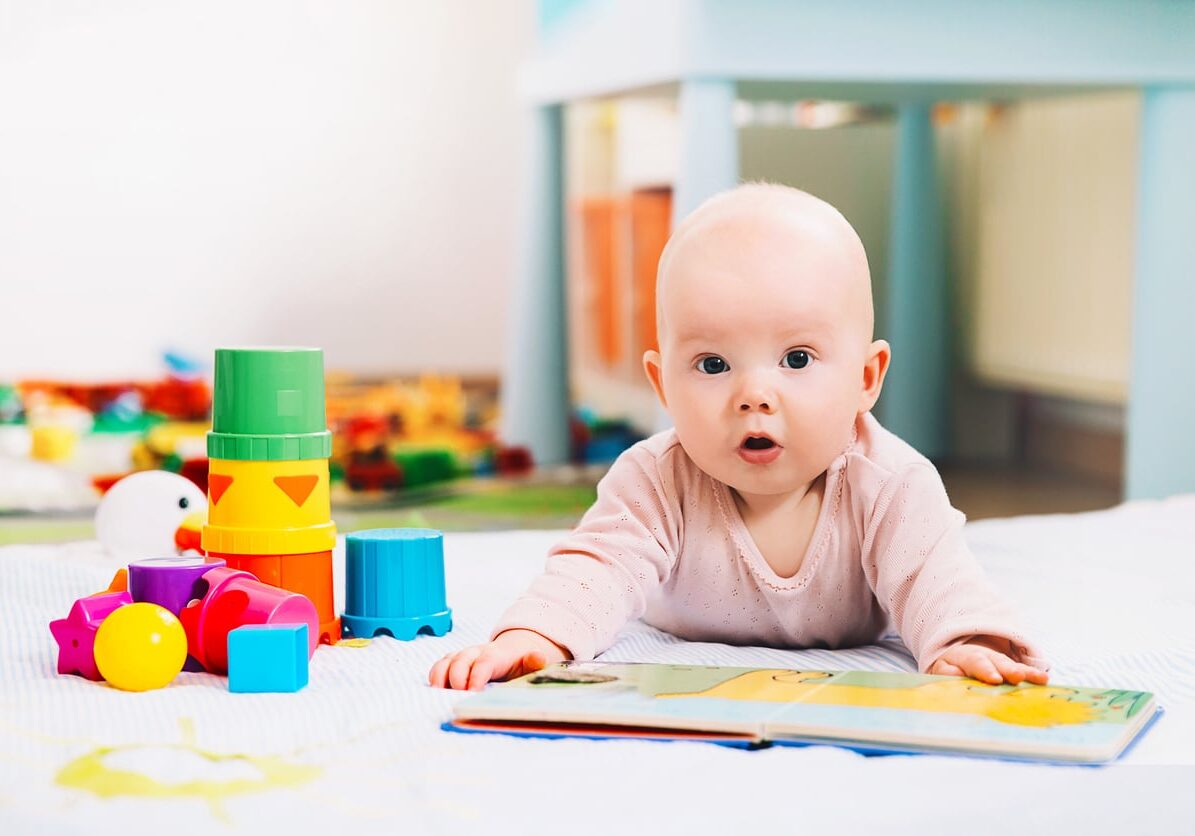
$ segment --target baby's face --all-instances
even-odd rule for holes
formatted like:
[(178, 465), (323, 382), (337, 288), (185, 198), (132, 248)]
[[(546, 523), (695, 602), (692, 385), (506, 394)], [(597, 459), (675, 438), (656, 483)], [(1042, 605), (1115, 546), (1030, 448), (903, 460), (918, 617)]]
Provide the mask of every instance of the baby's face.
[(660, 354), (644, 356), (648, 373), (674, 422), (682, 446), (701, 469), (744, 495), (774, 495), (801, 489), (818, 477), (849, 443), (857, 414), (871, 408), (880, 382), (868, 389), (868, 359), (882, 346), (881, 381), (887, 358), (887, 344), (871, 342), (872, 312), (866, 258), (855, 236), (816, 216), (748, 210), (689, 229), (662, 266), (659, 291)]

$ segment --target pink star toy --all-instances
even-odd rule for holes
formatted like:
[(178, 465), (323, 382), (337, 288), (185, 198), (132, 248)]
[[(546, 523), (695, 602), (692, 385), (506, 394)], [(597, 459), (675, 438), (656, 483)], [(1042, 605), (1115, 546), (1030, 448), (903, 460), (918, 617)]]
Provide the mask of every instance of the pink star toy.
[(111, 612), (124, 605), (132, 603), (132, 597), (126, 590), (98, 594), (78, 599), (74, 604), (67, 618), (50, 622), (50, 629), (59, 647), (57, 670), (59, 674), (75, 674), (97, 682), (102, 679), (94, 658), (94, 645), (96, 633), (101, 623)]

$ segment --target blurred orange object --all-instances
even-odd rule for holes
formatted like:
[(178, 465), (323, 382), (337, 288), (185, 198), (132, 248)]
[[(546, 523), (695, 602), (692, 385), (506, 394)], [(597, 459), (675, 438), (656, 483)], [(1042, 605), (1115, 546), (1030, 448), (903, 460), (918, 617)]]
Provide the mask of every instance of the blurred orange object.
[(632, 329), (633, 337), (632, 356), (638, 359), (645, 351), (657, 348), (656, 320), (656, 284), (658, 263), (671, 231), (672, 191), (668, 188), (635, 190), (630, 199), (631, 227), (633, 315)]
[(206, 515), (202, 513), (191, 513), (186, 516), (175, 532), (174, 539), (176, 548), (182, 553), (191, 550), (204, 554), (201, 545), (201, 534)]
[(92, 485), (99, 491), (101, 495), (107, 492), (111, 487), (122, 479), (129, 475), (135, 471), (129, 471), (115, 474), (99, 474), (91, 477)]
[(615, 198), (591, 197), (581, 200), (578, 210), (580, 214), (585, 285), (590, 289), (586, 306), (591, 313), (591, 320), (599, 360), (612, 367), (624, 356), (622, 308), (624, 291), (619, 277), (626, 274), (618, 268), (621, 251), (622, 230), (620, 204)]
[(92, 595), (101, 595), (116, 592), (124, 592), (128, 590), (128, 579), (127, 581), (128, 572), (127, 568), (120, 568), (114, 575), (108, 587), (104, 590), (98, 591)]

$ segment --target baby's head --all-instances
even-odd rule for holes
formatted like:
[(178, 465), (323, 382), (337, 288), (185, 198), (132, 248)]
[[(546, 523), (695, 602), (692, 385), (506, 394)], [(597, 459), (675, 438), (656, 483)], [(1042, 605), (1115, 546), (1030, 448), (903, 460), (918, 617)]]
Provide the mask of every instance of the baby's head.
[(660, 349), (643, 355), (647, 375), (673, 420), (682, 446), (700, 469), (745, 495), (772, 495), (795, 491), (817, 478), (849, 442), (856, 416), (871, 409), (878, 397), (890, 355), (887, 343), (872, 340), (873, 314), (869, 269), (863, 247), (852, 227), (834, 207), (804, 192), (778, 185), (751, 184), (722, 193), (705, 202), (678, 226), (660, 258), (657, 288), (657, 322)]

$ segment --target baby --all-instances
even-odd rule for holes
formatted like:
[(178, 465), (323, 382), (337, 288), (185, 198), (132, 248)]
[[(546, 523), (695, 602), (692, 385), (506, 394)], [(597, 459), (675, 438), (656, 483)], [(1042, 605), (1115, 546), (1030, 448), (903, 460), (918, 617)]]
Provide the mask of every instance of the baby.
[(849, 223), (829, 204), (792, 188), (754, 183), (712, 197), (679, 225), (660, 258), (657, 292), (658, 350), (644, 353), (645, 372), (675, 426), (624, 451), (599, 484), (597, 498), (572, 534), (550, 550), (545, 571), (502, 616), (488, 643), (451, 653), (434, 664), (428, 679), (435, 686), (475, 689), (570, 658), (587, 661), (610, 646), (624, 623), (637, 618), (684, 639), (795, 648), (834, 648), (871, 643), (893, 624), (925, 672), (973, 677), (988, 683), (1047, 682), (1044, 664), (1012, 625), (1010, 612), (988, 583), (961, 536), (965, 517), (952, 506), (932, 464), (871, 417), (891, 358), (888, 343), (874, 339), (869, 269), (863, 246)]

